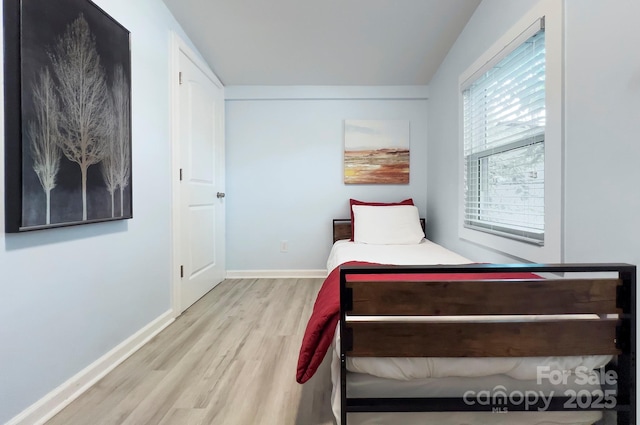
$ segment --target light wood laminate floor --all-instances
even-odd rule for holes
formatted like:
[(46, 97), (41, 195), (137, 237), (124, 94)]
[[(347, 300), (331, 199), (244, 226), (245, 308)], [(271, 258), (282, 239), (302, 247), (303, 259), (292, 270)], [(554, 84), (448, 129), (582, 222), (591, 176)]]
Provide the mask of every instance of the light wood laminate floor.
[(334, 423), (330, 407), (331, 388), (327, 361), (311, 380), (302, 386), (295, 382), (296, 363), (302, 336), (322, 279), (231, 279), (221, 283), (190, 308), (172, 324), (47, 423), (47, 425), (89, 425), (110, 424), (140, 425), (263, 424), (330, 425)]

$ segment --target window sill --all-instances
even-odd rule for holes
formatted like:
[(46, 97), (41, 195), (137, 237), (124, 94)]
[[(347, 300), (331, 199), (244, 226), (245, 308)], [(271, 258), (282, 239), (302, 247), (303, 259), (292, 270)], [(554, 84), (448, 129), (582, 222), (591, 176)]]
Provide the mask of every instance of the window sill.
[(516, 257), (523, 260), (536, 263), (557, 263), (562, 262), (560, 238), (549, 235), (545, 235), (545, 241), (544, 245), (537, 245), (501, 236), (467, 228), (461, 226), (459, 229), (459, 237), (464, 240), (480, 245), (507, 255)]

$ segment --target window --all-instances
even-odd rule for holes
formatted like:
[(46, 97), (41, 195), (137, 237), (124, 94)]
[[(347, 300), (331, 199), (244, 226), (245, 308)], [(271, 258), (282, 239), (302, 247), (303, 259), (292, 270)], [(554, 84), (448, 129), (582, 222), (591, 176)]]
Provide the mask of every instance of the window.
[(523, 241), (538, 245), (544, 245), (545, 233), (545, 133), (546, 121), (545, 90), (546, 62), (544, 20), (541, 19), (462, 84), (463, 114), (464, 194), (463, 227)]

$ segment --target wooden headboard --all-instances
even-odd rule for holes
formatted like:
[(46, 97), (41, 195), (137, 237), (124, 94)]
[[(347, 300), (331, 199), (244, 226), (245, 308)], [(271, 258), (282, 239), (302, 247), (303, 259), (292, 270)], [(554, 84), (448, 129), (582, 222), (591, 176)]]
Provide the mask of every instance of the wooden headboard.
[[(333, 219), (333, 244), (338, 240), (347, 239), (351, 239), (351, 219)], [(423, 231), (425, 231), (426, 222), (424, 218), (421, 218), (420, 221)]]

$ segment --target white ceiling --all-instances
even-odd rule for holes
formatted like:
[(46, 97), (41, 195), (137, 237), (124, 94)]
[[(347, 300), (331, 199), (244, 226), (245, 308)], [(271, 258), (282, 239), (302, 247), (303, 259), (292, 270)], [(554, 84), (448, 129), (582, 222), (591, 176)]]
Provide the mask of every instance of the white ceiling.
[(427, 85), (481, 0), (196, 0), (163, 0), (224, 85)]

